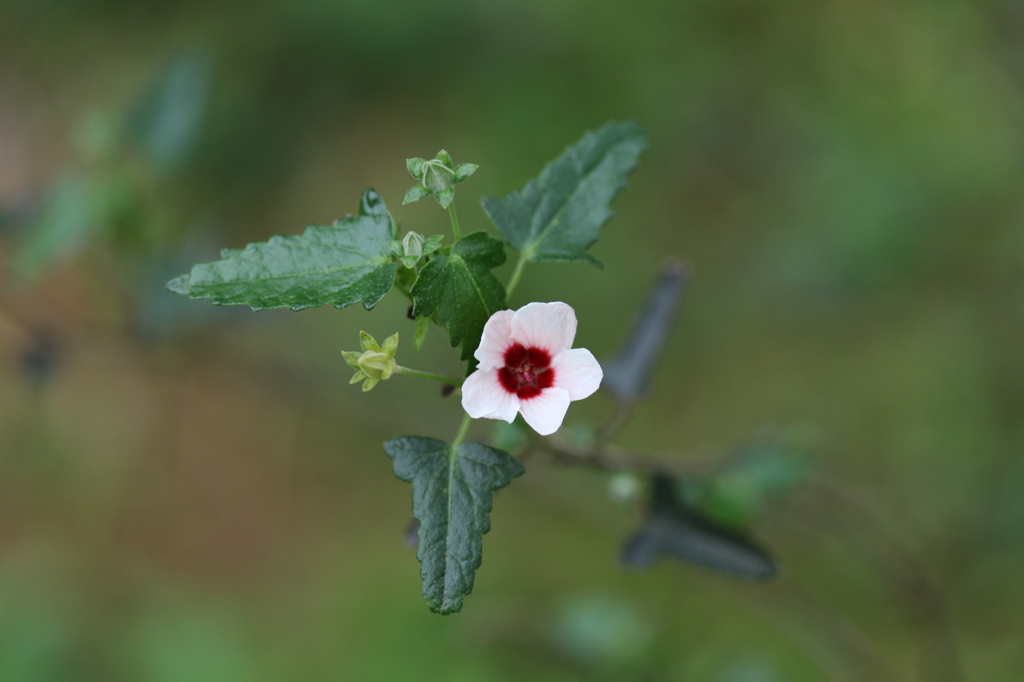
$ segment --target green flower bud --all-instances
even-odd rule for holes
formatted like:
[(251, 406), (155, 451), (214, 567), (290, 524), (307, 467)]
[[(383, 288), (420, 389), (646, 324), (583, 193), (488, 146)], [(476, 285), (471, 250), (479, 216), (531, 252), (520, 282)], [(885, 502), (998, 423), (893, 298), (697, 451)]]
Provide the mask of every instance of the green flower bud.
[(413, 256), (418, 257), (423, 255), (423, 248), (425, 241), (424, 237), (416, 232), (411, 231), (402, 239), (402, 244), (405, 256)]
[(429, 160), (418, 158), (407, 159), (407, 168), (409, 173), (420, 182), (408, 190), (402, 204), (415, 202), (432, 195), (443, 208), (448, 208), (454, 199), (454, 185), (463, 182), (479, 168), (476, 164), (463, 163), (456, 166), (451, 156), (445, 150), (441, 150), (434, 159)]
[(453, 169), (449, 168), (442, 162), (438, 160), (432, 160), (424, 163), (422, 167), (422, 183), (427, 189), (433, 193), (441, 192), (450, 188), (455, 184), (455, 175)]
[(360, 345), (363, 352), (342, 351), (342, 355), (349, 366), (357, 370), (349, 384), (363, 382), (363, 391), (370, 391), (379, 381), (389, 379), (397, 370), (398, 365), (394, 358), (398, 348), (399, 337), (397, 333), (387, 338), (383, 344), (378, 344), (374, 338), (365, 331), (360, 331)]

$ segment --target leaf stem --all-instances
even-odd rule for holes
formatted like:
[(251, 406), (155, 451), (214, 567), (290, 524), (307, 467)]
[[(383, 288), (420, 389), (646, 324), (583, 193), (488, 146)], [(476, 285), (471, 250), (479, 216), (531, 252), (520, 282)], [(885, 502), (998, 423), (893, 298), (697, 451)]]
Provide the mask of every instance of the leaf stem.
[(528, 259), (526, 255), (520, 254), (519, 258), (511, 277), (506, 287), (506, 298), (510, 298), (521, 277), (526, 263)]
[(435, 373), (412, 369), (398, 365), (396, 369), (397, 373), (419, 378), (442, 382), (457, 387), (461, 385), (463, 381), (451, 377)]
[(405, 296), (412, 302), (413, 300), (411, 293), (407, 286), (401, 282), (396, 278), (394, 282), (394, 286)]
[(454, 237), (457, 242), (462, 238), (459, 224), (455, 207), (454, 200), (449, 205), (449, 211)]
[(472, 420), (468, 414), (464, 414), (463, 418), (458, 431), (451, 447), (452, 452), (455, 453), (464, 440), (471, 422)]

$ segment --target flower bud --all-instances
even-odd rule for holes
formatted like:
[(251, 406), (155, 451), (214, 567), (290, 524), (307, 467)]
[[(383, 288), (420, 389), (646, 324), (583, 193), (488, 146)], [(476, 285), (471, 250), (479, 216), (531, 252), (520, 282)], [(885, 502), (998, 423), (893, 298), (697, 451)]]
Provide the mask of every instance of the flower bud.
[(381, 380), (388, 380), (397, 370), (398, 364), (394, 359), (398, 346), (398, 333), (394, 334), (386, 339), (383, 344), (378, 344), (374, 338), (365, 331), (360, 331), (360, 345), (363, 352), (346, 351), (342, 352), (344, 359), (349, 366), (357, 370), (350, 383), (354, 384), (363, 381), (363, 391), (369, 391)]
[(441, 192), (453, 187), (455, 178), (454, 171), (446, 166), (440, 160), (431, 160), (423, 164), (422, 169), (422, 184), (433, 193)]

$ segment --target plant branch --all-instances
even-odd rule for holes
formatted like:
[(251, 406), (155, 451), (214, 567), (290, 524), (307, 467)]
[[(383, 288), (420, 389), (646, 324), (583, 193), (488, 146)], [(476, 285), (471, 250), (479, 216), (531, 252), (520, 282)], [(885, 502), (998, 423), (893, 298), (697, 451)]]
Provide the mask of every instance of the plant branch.
[(397, 373), (428, 380), (438, 381), (456, 387), (462, 384), (461, 380), (440, 374), (413, 369), (399, 365), (395, 368)]
[(528, 259), (525, 255), (520, 254), (518, 261), (506, 287), (506, 298), (510, 298), (518, 283), (522, 275), (524, 267)]
[(660, 473), (680, 477), (708, 474), (712, 467), (712, 462), (684, 462), (674, 457), (664, 457), (634, 454), (612, 445), (605, 445), (593, 450), (576, 448), (564, 443), (542, 439), (518, 454), (518, 458), (525, 461), (535, 459), (535, 455), (541, 455), (540, 459), (549, 463), (568, 466), (578, 466), (607, 471), (631, 471), (639, 473)]
[(454, 202), (454, 200), (449, 205), (449, 212), (455, 241), (459, 241), (462, 237)]
[(455, 453), (464, 440), (471, 422), (472, 420), (468, 414), (464, 414), (458, 431), (452, 443), (451, 448), (452, 452)]

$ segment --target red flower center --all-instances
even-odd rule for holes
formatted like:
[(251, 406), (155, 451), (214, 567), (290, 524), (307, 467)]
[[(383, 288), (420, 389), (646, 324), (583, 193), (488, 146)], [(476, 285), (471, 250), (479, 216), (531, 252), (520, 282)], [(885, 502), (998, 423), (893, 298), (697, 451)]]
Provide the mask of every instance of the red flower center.
[(520, 399), (528, 399), (539, 395), (542, 389), (551, 387), (554, 382), (554, 370), (550, 367), (551, 357), (547, 351), (536, 347), (527, 348), (517, 342), (506, 350), (504, 356), (505, 367), (498, 369), (499, 382), (508, 392), (516, 394)]

